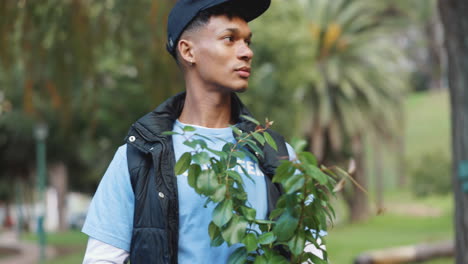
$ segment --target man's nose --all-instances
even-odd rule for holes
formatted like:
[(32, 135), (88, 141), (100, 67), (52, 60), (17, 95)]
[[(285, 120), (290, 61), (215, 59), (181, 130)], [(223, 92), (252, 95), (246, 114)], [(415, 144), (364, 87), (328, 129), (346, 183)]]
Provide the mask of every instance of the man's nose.
[(247, 43), (243, 43), (245, 44), (242, 44), (238, 51), (238, 57), (242, 60), (246, 61), (250, 61), (252, 58), (254, 54), (252, 50)]

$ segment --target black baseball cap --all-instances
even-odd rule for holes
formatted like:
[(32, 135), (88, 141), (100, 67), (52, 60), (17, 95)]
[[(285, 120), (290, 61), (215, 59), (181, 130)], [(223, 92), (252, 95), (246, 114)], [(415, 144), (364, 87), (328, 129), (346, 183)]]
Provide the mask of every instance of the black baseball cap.
[(228, 2), (235, 8), (244, 19), (248, 22), (256, 18), (265, 12), (270, 5), (271, 0), (179, 0), (175, 5), (169, 14), (167, 28), (167, 43), (166, 47), (169, 53), (174, 57), (177, 44), (181, 34), (193, 19), (197, 16), (199, 12), (218, 5)]

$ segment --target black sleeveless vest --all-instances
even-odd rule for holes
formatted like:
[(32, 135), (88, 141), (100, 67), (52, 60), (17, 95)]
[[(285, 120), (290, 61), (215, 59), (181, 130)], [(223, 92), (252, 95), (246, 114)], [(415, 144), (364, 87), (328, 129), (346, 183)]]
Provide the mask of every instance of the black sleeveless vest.
[[(178, 259), (179, 210), (178, 205), (177, 180), (174, 172), (175, 158), (171, 136), (161, 135), (166, 131), (172, 131), (174, 123), (181, 113), (185, 99), (185, 93), (179, 93), (166, 101), (154, 110), (141, 118), (132, 125), (126, 138), (127, 146), (127, 157), (132, 186), (135, 198), (134, 220), (130, 252), (130, 262), (134, 264), (167, 263), (176, 264)], [(264, 158), (259, 158), (259, 166), (264, 174), (267, 185), (268, 213), (273, 210), (282, 191), (280, 187), (271, 181), (280, 159), (288, 159), (288, 151), (283, 137), (274, 131), (268, 130), (278, 146), (278, 152), (266, 144), (258, 146), (264, 150)], [(251, 115), (236, 95), (232, 93), (232, 113), (239, 129), (248, 132), (255, 130), (256, 125), (239, 117), (243, 115)]]

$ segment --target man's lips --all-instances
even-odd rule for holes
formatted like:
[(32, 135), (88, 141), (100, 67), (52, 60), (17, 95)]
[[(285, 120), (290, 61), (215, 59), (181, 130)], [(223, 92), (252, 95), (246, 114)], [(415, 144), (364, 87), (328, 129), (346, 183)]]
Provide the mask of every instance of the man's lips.
[(235, 70), (239, 75), (240, 76), (246, 78), (250, 76), (250, 74), (251, 68), (246, 66), (244, 67), (242, 67)]

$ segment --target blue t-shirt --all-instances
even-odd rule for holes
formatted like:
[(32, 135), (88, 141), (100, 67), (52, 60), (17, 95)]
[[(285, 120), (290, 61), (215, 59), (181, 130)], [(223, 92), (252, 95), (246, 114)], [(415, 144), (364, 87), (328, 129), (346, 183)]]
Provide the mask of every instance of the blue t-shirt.
[[(126, 150), (126, 144), (119, 148), (102, 179), (90, 205), (87, 217), (82, 231), (91, 237), (113, 246), (129, 251), (133, 227), (134, 197), (127, 165)], [(179, 200), (179, 240), (178, 257), (179, 263), (226, 263), (230, 254), (235, 250), (236, 246), (228, 247), (226, 243), (218, 247), (211, 247), (208, 232), (208, 226), (212, 218), (213, 202), (204, 207), (206, 198), (199, 195), (188, 185), (187, 175), (182, 174), (177, 176)], [(243, 160), (238, 160), (239, 165), (245, 168), (254, 181), (247, 178), (239, 167), (233, 168), (242, 175), (248, 197), (248, 204), (257, 210), (257, 219), (265, 219), (267, 212), (267, 198), (265, 178), (257, 163), (247, 157)], [(210, 138), (212, 142), (205, 140), (209, 147), (216, 150), (221, 150), (223, 145), (227, 142), (235, 142), (231, 128), (209, 128), (191, 125), (197, 130), (193, 132), (186, 132), (186, 137), (197, 138), (196, 133)], [(176, 161), (183, 153), (194, 150), (183, 144), (185, 137), (178, 135), (173, 135), (173, 141)], [(176, 120), (173, 131), (180, 132), (185, 125)], [(287, 145), (290, 158), (293, 159), (295, 154), (291, 147)]]

